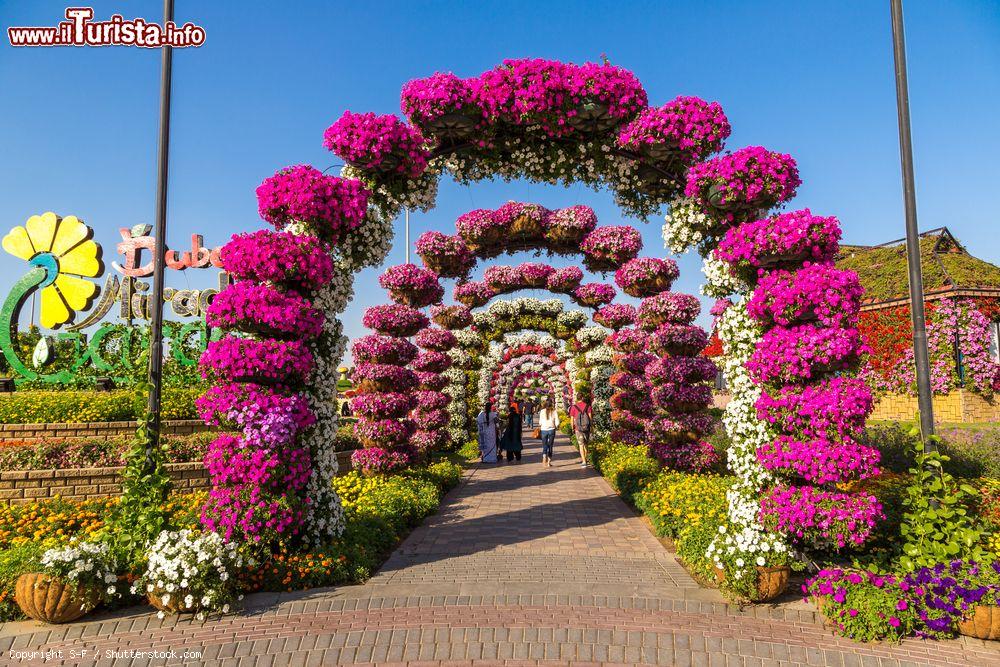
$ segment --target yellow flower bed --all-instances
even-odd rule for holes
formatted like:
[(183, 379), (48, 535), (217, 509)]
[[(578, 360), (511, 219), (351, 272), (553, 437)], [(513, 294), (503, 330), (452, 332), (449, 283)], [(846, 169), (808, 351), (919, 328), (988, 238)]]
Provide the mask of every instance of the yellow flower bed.
[(692, 474), (665, 471), (659, 475), (636, 496), (636, 505), (650, 518), (658, 535), (676, 537), (685, 526), (697, 527), (704, 523), (719, 525), (725, 521), (727, 510), (725, 494), (732, 482), (732, 478), (711, 474)]
[[(143, 397), (130, 390), (123, 390), (107, 392), (67, 390), (61, 391), (36, 391), (30, 390), (0, 395), (0, 423), (80, 423), (114, 421), (132, 421), (145, 412), (145, 402)], [(197, 418), (193, 401), (204, 391), (199, 388), (167, 388), (163, 394), (161, 412), (164, 420)]]

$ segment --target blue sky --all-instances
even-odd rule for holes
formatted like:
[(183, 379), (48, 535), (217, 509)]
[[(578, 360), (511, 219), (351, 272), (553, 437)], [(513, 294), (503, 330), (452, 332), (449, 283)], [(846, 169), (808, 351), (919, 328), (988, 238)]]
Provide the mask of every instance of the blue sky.
[[(880, 243), (904, 235), (888, 2), (875, 0), (751, 2), (287, 2), (208, 3), (177, 0), (176, 19), (204, 26), (208, 39), (202, 48), (175, 51), (168, 244), (182, 247), (192, 232), (202, 233), (210, 246), (223, 243), (232, 233), (261, 227), (253, 190), (262, 179), (287, 164), (311, 163), (322, 169), (337, 161), (322, 146), (322, 133), (344, 110), (398, 113), (399, 87), (407, 80), (442, 70), (472, 76), (509, 57), (547, 57), (579, 62), (607, 57), (637, 74), (656, 105), (683, 93), (721, 102), (734, 128), (728, 147), (758, 144), (794, 155), (804, 182), (791, 206), (841, 218), (847, 243)], [(5, 230), (47, 210), (80, 217), (93, 227), (112, 260), (118, 227), (153, 221), (159, 53), (132, 47), (12, 49), (4, 37), (0, 52), (0, 222)], [(996, 202), (1000, 145), (1000, 1), (908, 1), (905, 6), (920, 228), (947, 226), (977, 255), (1000, 264)], [(510, 199), (555, 206), (591, 204), (603, 225), (621, 221), (610, 194), (521, 183), (462, 186), (443, 182), (436, 210), (410, 218), (413, 237), (428, 229), (452, 230), (456, 216), (471, 208), (495, 207)], [(0, 25), (55, 25), (67, 5), (55, 1), (0, 2)], [(343, 318), (350, 336), (360, 335), (363, 307), (386, 300), (371, 270), (360, 276), (357, 297)], [(159, 1), (92, 2), (98, 20), (114, 13), (160, 21)], [(701, 276), (697, 257), (681, 257), (677, 290), (696, 293)], [(20, 261), (0, 252), (0, 288), (4, 293), (24, 270)], [(659, 218), (642, 225), (647, 255), (664, 256)], [(172, 287), (208, 287), (214, 274), (167, 272)], [(404, 254), (400, 221), (390, 264), (402, 262)]]

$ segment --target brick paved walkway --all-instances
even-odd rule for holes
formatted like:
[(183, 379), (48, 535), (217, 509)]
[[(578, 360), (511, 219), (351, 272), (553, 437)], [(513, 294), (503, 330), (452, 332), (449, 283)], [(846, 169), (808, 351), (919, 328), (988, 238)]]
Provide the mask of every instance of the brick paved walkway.
[[(824, 631), (810, 607), (799, 602), (739, 608), (724, 604), (716, 591), (700, 589), (597, 474), (577, 465), (565, 441), (558, 442), (554, 468), (540, 466), (537, 443), (528, 442), (522, 465), (477, 466), (447, 499), (440, 512), (411, 534), (368, 584), (292, 594), (255, 594), (241, 614), (199, 624), (188, 618), (159, 620), (143, 609), (96, 618), (87, 622), (47, 628), (33, 623), (9, 623), (0, 628), (0, 664), (94, 664), (95, 650), (105, 665), (190, 664), (227, 665), (305, 665), (371, 663), (447, 664), (504, 664), (831, 665), (1000, 665), (1000, 652), (989, 643), (968, 640), (941, 642), (908, 640), (897, 646), (855, 644)], [(107, 655), (106, 651), (176, 651), (175, 659)], [(63, 651), (52, 660), (23, 660), (10, 651)]]

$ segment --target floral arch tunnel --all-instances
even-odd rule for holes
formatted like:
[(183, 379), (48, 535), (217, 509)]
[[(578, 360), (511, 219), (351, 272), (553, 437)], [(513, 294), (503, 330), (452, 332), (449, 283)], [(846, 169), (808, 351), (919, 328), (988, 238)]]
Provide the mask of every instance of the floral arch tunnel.
[[(727, 562), (727, 581), (751, 581), (753, 560), (788, 549), (836, 549), (865, 542), (882, 510), (872, 496), (843, 490), (850, 481), (878, 473), (878, 453), (856, 442), (873, 402), (865, 384), (851, 376), (862, 347), (856, 326), (861, 292), (856, 276), (832, 266), (840, 238), (839, 221), (800, 210), (777, 214), (772, 210), (793, 198), (801, 181), (793, 157), (756, 146), (721, 153), (731, 128), (719, 104), (684, 96), (654, 107), (634, 74), (614, 65), (513, 59), (469, 79), (441, 73), (405, 84), (400, 105), (406, 117), (346, 112), (324, 132), (323, 144), (348, 165), (335, 177), (303, 164), (281, 169), (257, 188), (260, 215), (275, 228), (237, 235), (222, 251), (225, 268), (237, 280), (211, 305), (208, 322), (229, 332), (202, 356), (203, 372), (217, 383), (198, 403), (205, 420), (240, 430), (241, 435), (219, 437), (207, 455), (213, 489), (203, 511), (203, 524), (232, 538), (263, 543), (287, 542), (322, 543), (342, 531), (340, 504), (329, 482), (335, 472), (336, 368), (348, 348), (338, 316), (352, 297), (354, 273), (382, 264), (392, 242), (392, 221), (405, 209), (430, 211), (443, 174), (464, 185), (497, 178), (555, 185), (582, 184), (612, 193), (623, 214), (641, 219), (667, 209), (664, 237), (671, 252), (695, 249), (705, 257), (705, 294), (726, 299), (712, 309), (723, 345), (722, 370), (734, 395), (722, 419), (732, 441), (727, 460), (738, 481), (728, 493), (730, 530), (709, 545), (709, 552), (747, 555)], [(406, 465), (426, 452), (469, 438), (469, 419), (487, 397), (503, 402), (519, 386), (536, 380), (567, 400), (593, 400), (596, 426), (617, 442), (650, 448), (667, 467), (695, 466), (713, 420), (706, 414), (716, 367), (701, 354), (708, 336), (693, 323), (700, 310), (696, 297), (669, 291), (678, 271), (672, 259), (639, 256), (642, 242), (634, 226), (600, 226), (588, 206), (549, 210), (537, 204), (510, 202), (495, 209), (471, 211), (456, 220), (455, 233), (429, 232), (415, 244), (423, 265), (392, 266), (379, 279), (393, 302), (368, 308), (362, 322), (372, 333), (354, 341), (357, 433), (367, 446), (354, 463), (375, 471)], [(540, 262), (488, 267), (479, 281), (468, 278), (476, 263), (525, 250), (579, 255), (589, 272), (613, 272), (616, 288), (642, 301), (638, 307), (616, 301), (617, 289), (603, 282), (584, 283), (581, 269), (557, 269)], [(546, 289), (590, 311), (567, 310), (561, 300), (500, 299), (520, 289)], [(442, 279), (455, 280), (454, 304), (445, 304)]]

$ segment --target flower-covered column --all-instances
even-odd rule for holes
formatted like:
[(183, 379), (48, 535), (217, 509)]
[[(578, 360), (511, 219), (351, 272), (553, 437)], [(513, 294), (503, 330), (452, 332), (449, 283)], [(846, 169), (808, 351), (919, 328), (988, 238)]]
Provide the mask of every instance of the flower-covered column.
[(324, 175), (309, 166), (294, 166), (279, 171), (256, 189), (261, 217), (280, 229), (236, 236), (222, 250), (223, 267), (238, 281), (217, 296), (208, 312), (208, 324), (233, 332), (209, 345), (201, 360), (203, 374), (217, 383), (198, 402), (199, 413), (209, 423), (243, 430), (240, 436), (223, 435), (211, 444), (205, 458), (214, 485), (202, 513), (203, 525), (231, 539), (271, 545), (298, 537), (317, 544), (338, 535), (343, 528), (341, 506), (330, 482), (337, 469), (333, 441), (336, 430), (336, 373), (326, 365), (343, 354), (345, 342), (337, 316), (351, 296), (351, 272), (375, 258), (381, 243), (370, 252), (352, 253), (359, 229), (381, 224), (377, 216), (367, 217), (368, 192), (361, 182)]
[(446, 428), (450, 422), (450, 414), (447, 409), (453, 397), (443, 391), (449, 380), (444, 374), (452, 367), (453, 359), (447, 353), (457, 345), (457, 339), (450, 330), (433, 327), (429, 327), (418, 332), (415, 343), (424, 350), (413, 362), (420, 383), (417, 395), (417, 405), (411, 416), (417, 429), (411, 441), (419, 454), (426, 455), (435, 450), (441, 451), (447, 448), (451, 441), (450, 431)]

